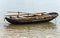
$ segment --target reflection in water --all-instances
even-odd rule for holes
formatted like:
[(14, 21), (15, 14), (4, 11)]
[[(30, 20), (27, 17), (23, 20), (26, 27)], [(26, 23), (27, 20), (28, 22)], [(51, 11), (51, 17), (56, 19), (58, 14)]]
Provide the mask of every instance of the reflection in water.
[(10, 24), (5, 28), (8, 29), (12, 29), (21, 30), (28, 29), (29, 31), (32, 30), (36, 30), (47, 29), (55, 29), (56, 28), (56, 24), (55, 26), (54, 24), (50, 22), (45, 22), (47, 23), (43, 23), (31, 24), (22, 24), (18, 25)]
[[(48, 23), (44, 23), (32, 24), (26, 24), (16, 25), (10, 24), (3, 27), (3, 29), (0, 29), (1, 38), (10, 38), (8, 37), (13, 38), (57, 38), (56, 34), (57, 35), (58, 35), (56, 29), (56, 25), (50, 22), (46, 22)], [(5, 28), (4, 29), (4, 27), (5, 27)], [(2, 34), (1, 35), (1, 33), (2, 33)]]

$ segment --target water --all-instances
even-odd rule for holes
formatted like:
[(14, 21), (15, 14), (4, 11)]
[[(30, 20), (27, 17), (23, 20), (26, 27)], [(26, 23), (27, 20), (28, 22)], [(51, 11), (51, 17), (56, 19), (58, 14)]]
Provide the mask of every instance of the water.
[[(60, 38), (60, 23), (59, 25), (60, 21), (60, 19), (59, 21), (60, 17), (60, 12), (59, 14), (60, 10), (60, 0), (0, 0), (0, 38)], [(31, 24), (23, 24), (17, 25), (11, 24), (6, 21), (4, 21), (4, 17), (6, 17), (3, 15), (7, 14), (7, 11), (18, 11), (31, 12), (29, 13), (33, 12), (32, 13), (44, 11), (45, 12), (57, 12), (59, 15), (57, 18), (49, 22), (45, 23)]]
[[(60, 36), (59, 37), (60, 33), (59, 35), (60, 32), (57, 28), (57, 27), (54, 23), (50, 22), (46, 22), (48, 23), (44, 23), (32, 24), (23, 24), (19, 25), (9, 24), (8, 25), (4, 24), (3, 26), (0, 26), (0, 38), (57, 38), (58, 37), (59, 38)], [(2, 24), (1, 23), (1, 25), (2, 25)]]

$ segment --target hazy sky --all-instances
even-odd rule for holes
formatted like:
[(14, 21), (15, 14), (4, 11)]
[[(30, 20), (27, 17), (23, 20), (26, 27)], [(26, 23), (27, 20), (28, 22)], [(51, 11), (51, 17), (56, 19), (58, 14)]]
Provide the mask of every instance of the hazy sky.
[(59, 10), (60, 6), (60, 0), (0, 0), (0, 10), (5, 11), (11, 10), (12, 11), (29, 11), (33, 12), (40, 11), (59, 11), (60, 9)]

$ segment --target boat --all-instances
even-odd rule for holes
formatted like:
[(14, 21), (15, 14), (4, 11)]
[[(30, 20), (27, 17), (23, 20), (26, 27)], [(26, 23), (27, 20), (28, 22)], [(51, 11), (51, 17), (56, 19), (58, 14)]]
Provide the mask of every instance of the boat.
[(9, 23), (14, 24), (23, 24), (28, 23), (26, 24), (31, 23), (37, 23), (48, 22), (54, 19), (58, 16), (58, 13), (57, 12), (53, 12), (49, 13), (43, 12), (33, 14), (21, 12), (15, 12), (19, 14), (14, 15), (5, 15), (5, 18)]

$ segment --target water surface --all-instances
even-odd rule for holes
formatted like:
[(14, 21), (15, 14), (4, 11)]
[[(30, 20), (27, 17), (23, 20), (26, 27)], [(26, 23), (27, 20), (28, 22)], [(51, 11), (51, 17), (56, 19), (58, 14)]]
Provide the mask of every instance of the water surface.
[(59, 37), (60, 33), (59, 35), (60, 31), (59, 29), (58, 31), (58, 28), (55, 24), (51, 22), (46, 22), (48, 23), (44, 23), (32, 24), (23, 24), (19, 25), (9, 24), (1, 26), (0, 27), (0, 35), (1, 33), (0, 37), (3, 38), (10, 38), (8, 37), (13, 38), (59, 38), (60, 36)]

